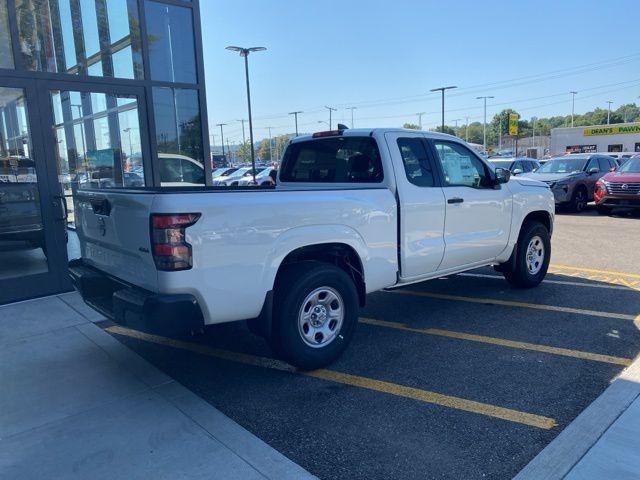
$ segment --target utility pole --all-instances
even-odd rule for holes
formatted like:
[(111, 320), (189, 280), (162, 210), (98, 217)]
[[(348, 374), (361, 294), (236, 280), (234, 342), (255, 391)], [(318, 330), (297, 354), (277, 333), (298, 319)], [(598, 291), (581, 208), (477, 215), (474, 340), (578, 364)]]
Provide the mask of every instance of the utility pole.
[(255, 155), (253, 137), (253, 132), (251, 108), (250, 89), (248, 59), (249, 54), (253, 52), (266, 51), (266, 47), (254, 47), (246, 48), (234, 46), (227, 46), (226, 49), (232, 51), (238, 52), (242, 58), (244, 57), (245, 70), (246, 86), (247, 95), (248, 115), (250, 139), (250, 145), (252, 169), (254, 183), (256, 182)]
[(499, 115), (499, 150), (502, 149), (502, 111)]
[(468, 142), (468, 132), (469, 122), (469, 118), (467, 115), (466, 119), (465, 134), (465, 141)]
[(244, 122), (247, 120), (243, 119), (236, 120), (240, 122), (241, 122), (242, 126), (242, 133), (243, 143), (247, 142), (246, 141), (245, 132)]
[(607, 101), (606, 103), (608, 104), (607, 119), (607, 125), (611, 124), (610, 123), (611, 103), (612, 104), (613, 102), (611, 101)]
[(220, 123), (215, 125), (220, 127), (221, 135), (222, 154), (224, 158), (225, 155), (224, 142), (223, 126), (228, 125), (224, 123)]
[(338, 110), (335, 108), (333, 108), (329, 106), (325, 106), (326, 110), (327, 108), (329, 112), (329, 130), (332, 130), (332, 112)]
[(483, 144), (485, 152), (485, 154), (487, 150), (486, 145), (486, 113), (487, 99), (492, 99), (495, 97), (493, 96), (478, 96), (480, 97), (476, 97), (476, 99), (483, 99), (484, 103), (484, 113), (483, 134)]
[(354, 119), (354, 110), (358, 108), (356, 107), (347, 107), (348, 110), (351, 110), (351, 128), (355, 128)]
[(268, 129), (269, 133), (269, 147), (270, 163), (273, 163), (272, 144), (272, 142), (271, 129), (274, 127), (265, 127)]
[(426, 114), (426, 112), (420, 112), (416, 114), (418, 117), (418, 121), (419, 129), (422, 130), (422, 116)]
[(442, 127), (441, 132), (444, 133), (445, 119), (444, 121), (445, 113), (445, 91), (450, 89), (454, 89), (458, 87), (454, 86), (448, 86), (446, 87), (442, 87), (434, 88), (429, 91), (434, 92), (439, 91), (441, 92), (442, 102), (442, 121), (441, 123)]
[(532, 118), (532, 144), (534, 149), (536, 149), (536, 159), (537, 157), (537, 150), (535, 144), (535, 123), (537, 119), (535, 116), (533, 117)]
[(294, 115), (295, 119), (295, 132), (296, 138), (298, 135), (298, 114), (303, 113), (302, 111), (293, 111), (295, 112), (290, 112), (289, 115)]
[(574, 125), (574, 121), (575, 103), (575, 95), (579, 92), (575, 91), (571, 91), (569, 92), (572, 96), (572, 101), (571, 120), (571, 126), (573, 129)]

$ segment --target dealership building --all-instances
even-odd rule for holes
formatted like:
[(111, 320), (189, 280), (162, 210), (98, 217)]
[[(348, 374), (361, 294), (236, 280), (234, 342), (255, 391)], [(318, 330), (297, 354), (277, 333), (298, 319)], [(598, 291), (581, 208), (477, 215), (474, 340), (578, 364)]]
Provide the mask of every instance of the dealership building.
[(187, 182), (191, 184), (211, 184), (210, 162), (204, 160), (209, 151), (199, 6), (198, 0), (0, 0), (0, 304), (70, 290), (66, 263), (80, 254), (74, 226), (74, 200), (83, 189), (158, 186), (165, 182)]
[(619, 124), (564, 128), (556, 128), (551, 130), (550, 153), (554, 155), (568, 153), (615, 152), (640, 152), (640, 123), (625, 123)]

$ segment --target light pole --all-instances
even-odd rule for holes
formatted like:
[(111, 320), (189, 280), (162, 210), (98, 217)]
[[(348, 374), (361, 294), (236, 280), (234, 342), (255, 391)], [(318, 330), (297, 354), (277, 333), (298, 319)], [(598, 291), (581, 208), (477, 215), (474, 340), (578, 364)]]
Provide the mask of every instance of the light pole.
[(132, 128), (130, 127), (128, 127), (122, 130), (128, 134), (129, 152), (129, 159), (131, 162), (132, 155), (133, 157), (132, 147), (131, 132)]
[(468, 132), (469, 122), (469, 118), (467, 115), (466, 119), (465, 130), (465, 141), (468, 142)]
[(574, 125), (574, 121), (575, 101), (575, 95), (579, 92), (575, 91), (571, 91), (569, 92), (572, 96), (572, 102), (571, 121), (571, 126), (573, 129)]
[(298, 135), (298, 114), (303, 113), (302, 111), (293, 111), (295, 112), (290, 112), (289, 115), (294, 115), (295, 119), (295, 132), (296, 138)]
[(454, 89), (458, 87), (455, 86), (449, 86), (445, 87), (440, 87), (429, 90), (432, 92), (440, 91), (441, 92), (442, 102), (442, 127), (441, 132), (444, 133), (445, 119), (444, 121), (445, 109), (445, 91), (450, 89)]
[(224, 158), (225, 155), (224, 142), (223, 126), (228, 125), (224, 123), (220, 123), (215, 125), (220, 127), (221, 135), (222, 154)]
[[(534, 149), (536, 149), (535, 142), (535, 123), (537, 119), (535, 116), (533, 117), (532, 118), (532, 144)], [(536, 157), (537, 155), (537, 149), (536, 151)]]
[(613, 101), (607, 101), (606, 103), (608, 104), (607, 117), (607, 125), (611, 124), (610, 123), (611, 103), (612, 105)]
[(269, 147), (270, 163), (273, 163), (272, 146), (272, 142), (271, 129), (274, 127), (265, 127), (268, 129), (269, 135)]
[(418, 125), (420, 130), (422, 130), (422, 116), (426, 114), (426, 112), (420, 112), (416, 114), (418, 117)]
[(347, 107), (348, 110), (351, 110), (351, 128), (355, 128), (354, 119), (354, 110), (358, 108), (356, 107)]
[(327, 108), (329, 112), (329, 130), (333, 129), (332, 128), (332, 112), (338, 110), (335, 108), (333, 108), (329, 106), (325, 106), (326, 110)]
[(486, 111), (487, 99), (492, 99), (495, 97), (493, 96), (478, 96), (480, 97), (476, 97), (476, 99), (483, 99), (484, 103), (484, 112), (483, 133), (483, 145), (486, 153)]
[(245, 132), (244, 122), (247, 120), (243, 119), (236, 120), (240, 122), (241, 122), (242, 126), (242, 133), (243, 143), (247, 142), (246, 141)]
[(234, 46), (227, 46), (226, 49), (232, 51), (238, 52), (242, 58), (244, 56), (245, 70), (246, 84), (248, 108), (248, 115), (250, 139), (250, 145), (252, 168), (252, 172), (254, 183), (256, 182), (255, 178), (256, 174), (255, 163), (255, 155), (253, 137), (252, 116), (251, 111), (250, 88), (248, 64), (248, 57), (251, 52), (265, 51), (266, 47), (255, 47), (245, 48)]

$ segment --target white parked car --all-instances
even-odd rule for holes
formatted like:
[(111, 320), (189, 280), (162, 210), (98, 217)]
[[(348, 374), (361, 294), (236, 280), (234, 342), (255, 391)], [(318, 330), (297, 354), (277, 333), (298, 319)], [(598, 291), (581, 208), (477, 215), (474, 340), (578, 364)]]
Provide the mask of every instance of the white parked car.
[(250, 173), (252, 169), (251, 167), (242, 167), (227, 175), (220, 176), (213, 179), (212, 186), (236, 186), (238, 181), (246, 174)]
[(212, 178), (216, 178), (226, 176), (231, 174), (237, 170), (237, 168), (235, 167), (224, 167), (216, 169), (212, 172)]
[(238, 186), (246, 186), (257, 185), (262, 186), (271, 185), (275, 185), (273, 178), (277, 172), (276, 170), (270, 167), (259, 169), (256, 174), (255, 183), (252, 175), (245, 174), (238, 182)]
[(370, 292), (407, 285), (492, 264), (516, 287), (534, 287), (544, 279), (549, 264), (555, 205), (553, 195), (545, 183), (521, 177), (510, 178), (508, 170), (493, 168), (459, 139), (445, 134), (399, 129), (356, 129), (321, 133), (293, 139), (285, 151), (275, 190), (142, 189), (138, 191), (90, 190), (78, 192), (77, 230), (83, 257), (70, 263), (70, 275), (87, 303), (116, 321), (129, 327), (160, 332), (195, 329), (218, 323), (248, 319), (252, 330), (267, 338), (276, 354), (302, 369), (319, 368), (335, 360), (352, 340), (360, 308)]

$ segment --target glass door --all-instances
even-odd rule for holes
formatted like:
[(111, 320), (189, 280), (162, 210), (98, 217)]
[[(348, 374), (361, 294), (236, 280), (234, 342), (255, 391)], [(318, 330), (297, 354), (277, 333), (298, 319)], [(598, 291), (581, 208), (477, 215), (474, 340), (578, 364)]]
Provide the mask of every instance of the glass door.
[(61, 291), (70, 287), (65, 276), (62, 221), (66, 217), (63, 202), (50, 189), (50, 170), (47, 165), (38, 125), (38, 101), (35, 81), (2, 78), (0, 82), (0, 303), (10, 302)]
[(75, 206), (77, 194), (85, 190), (141, 187), (152, 184), (148, 145), (147, 128), (141, 128), (146, 117), (144, 110), (144, 92), (142, 88), (54, 82), (47, 82), (43, 102), (51, 113), (47, 122), (50, 163), (55, 166), (57, 178), (53, 188), (64, 200), (67, 259), (72, 260), (81, 256), (79, 237), (82, 229), (76, 229)]

